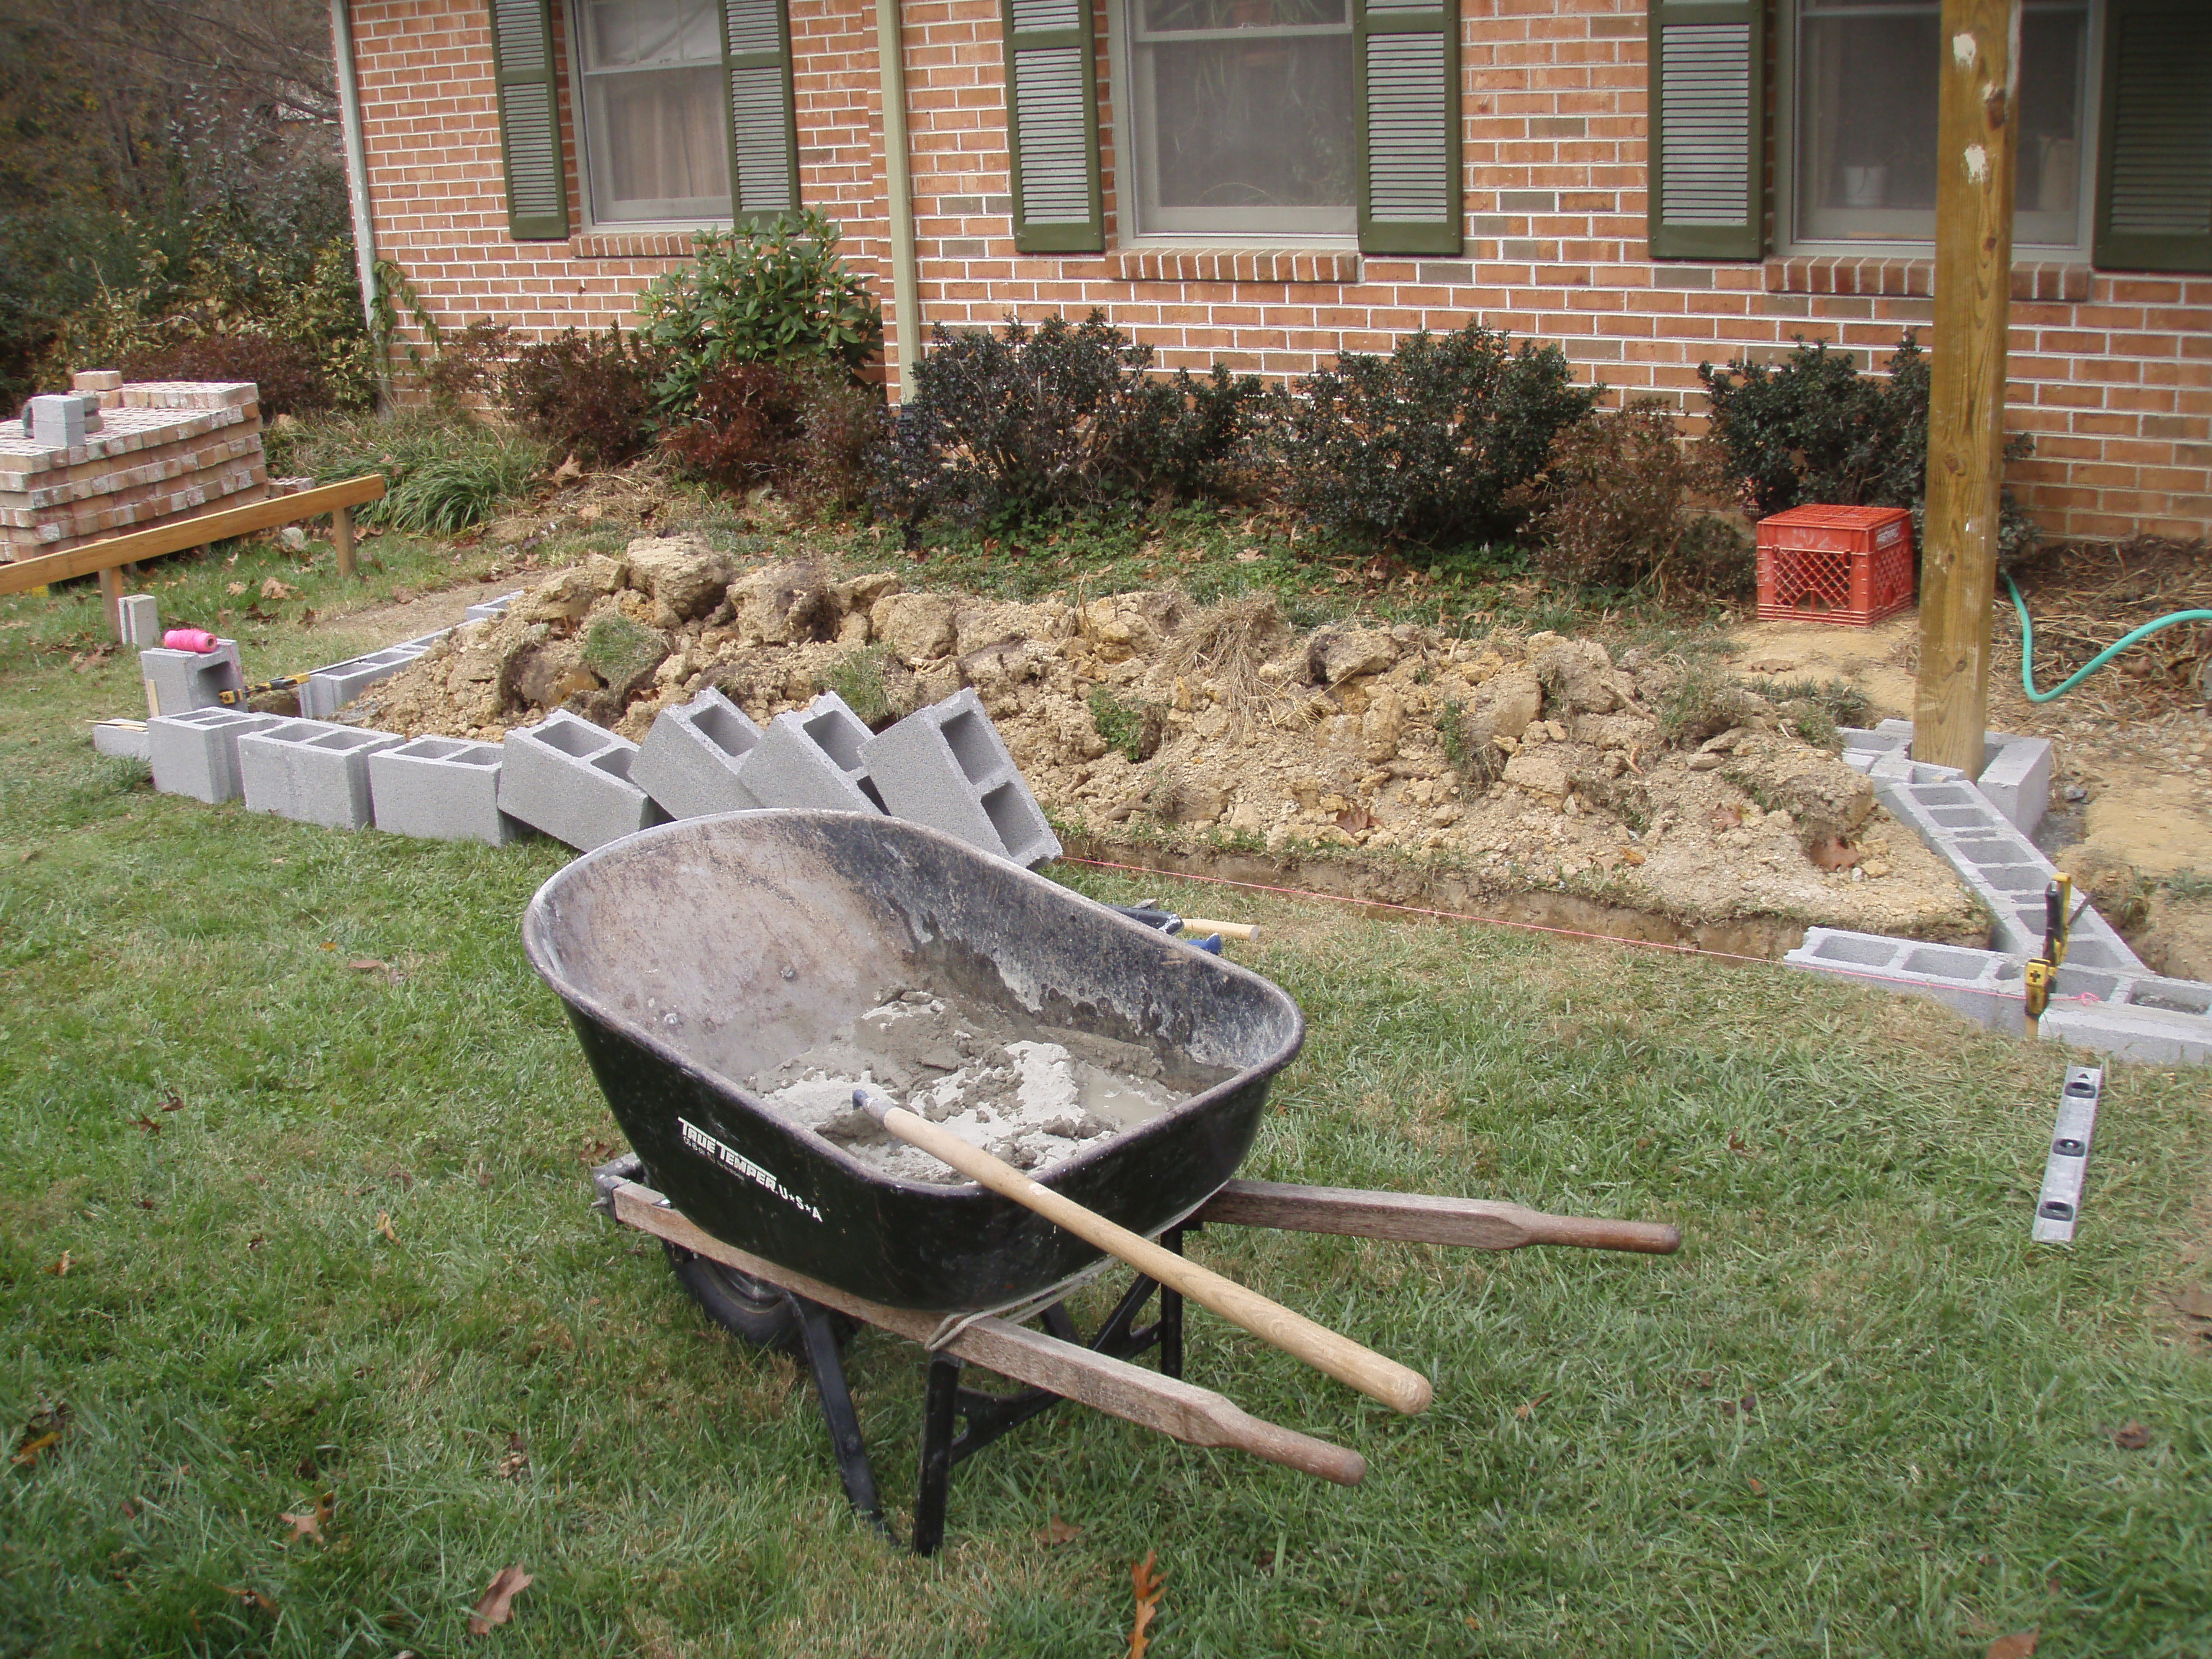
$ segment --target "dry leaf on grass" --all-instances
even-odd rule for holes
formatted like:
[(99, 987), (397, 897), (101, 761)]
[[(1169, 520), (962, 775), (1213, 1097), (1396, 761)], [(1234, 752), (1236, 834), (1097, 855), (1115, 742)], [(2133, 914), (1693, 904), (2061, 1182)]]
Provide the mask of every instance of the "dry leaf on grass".
[(27, 1430), (10, 1459), (15, 1466), (28, 1467), (34, 1464), (41, 1455), (59, 1443), (61, 1437), (58, 1430), (50, 1430), (33, 1437)]
[(389, 964), (380, 959), (362, 957), (350, 959), (345, 963), (349, 969), (368, 972), (385, 970)]
[(2132, 1450), (2143, 1449), (2148, 1445), (2151, 1437), (2149, 1431), (2140, 1423), (2130, 1421), (2112, 1435), (2113, 1443), (2120, 1449)]
[(233, 581), (227, 584), (225, 592), (228, 596), (236, 597), (245, 594), (247, 591), (246, 584), (241, 581)]
[(511, 1431), (508, 1440), (508, 1449), (498, 1466), (498, 1473), (502, 1479), (518, 1480), (529, 1468), (529, 1458), (524, 1438), (519, 1431)]
[(2212, 1320), (2212, 1287), (2197, 1285), (2187, 1287), (2170, 1298), (2178, 1311), (2190, 1317), (2203, 1320)]
[(183, 1109), (185, 1104), (185, 1099), (178, 1091), (172, 1087), (163, 1091), (161, 1098), (161, 1109), (167, 1112), (174, 1112)]
[(142, 1113), (137, 1119), (133, 1120), (133, 1125), (149, 1133), (159, 1134), (161, 1127), (158, 1121)]
[(1999, 1637), (1989, 1645), (1984, 1659), (2031, 1659), (2037, 1649), (2039, 1637), (2039, 1628)]
[(1765, 1494), (1765, 1486), (1755, 1477), (1747, 1477), (1748, 1487), (1753, 1496), (1763, 1498)]
[(1127, 1659), (1144, 1659), (1151, 1639), (1146, 1633), (1155, 1615), (1164, 1586), (1164, 1578), (1155, 1571), (1155, 1553), (1150, 1550), (1143, 1561), (1132, 1567), (1132, 1577), (1135, 1597), (1135, 1609)]
[(301, 590), (273, 576), (265, 580), (259, 589), (260, 598), (267, 599), (279, 601), (297, 598)]
[(1081, 1529), (1071, 1524), (1055, 1514), (1051, 1516), (1046, 1527), (1040, 1531), (1038, 1537), (1047, 1547), (1058, 1547), (1073, 1541), (1079, 1536)]
[(567, 483), (581, 476), (583, 470), (575, 455), (572, 453), (554, 471), (551, 476), (552, 482), (557, 485)]
[(400, 1241), (388, 1212), (380, 1211), (377, 1217), (376, 1231), (390, 1242), (397, 1245)]
[(57, 1262), (45, 1271), (56, 1276), (66, 1276), (70, 1271), (73, 1262), (73, 1253), (66, 1249)]
[(494, 1627), (509, 1621), (514, 1598), (535, 1581), (519, 1564), (501, 1570), (473, 1608), (467, 1624), (468, 1634), (474, 1636), (486, 1635)]
[(1535, 1411), (1552, 1396), (1549, 1391), (1523, 1403), (1516, 1408), (1514, 1415), (1517, 1420), (1525, 1420), (1532, 1417)]
[(243, 1607), (251, 1609), (258, 1609), (275, 1616), (279, 1611), (277, 1602), (266, 1593), (242, 1587), (224, 1586), (224, 1593), (239, 1598)]
[(325, 1541), (321, 1529), (324, 1523), (331, 1520), (334, 1508), (333, 1494), (325, 1492), (317, 1498), (312, 1509), (301, 1512), (283, 1512), (279, 1519), (294, 1528), (294, 1541), (310, 1537), (318, 1543)]

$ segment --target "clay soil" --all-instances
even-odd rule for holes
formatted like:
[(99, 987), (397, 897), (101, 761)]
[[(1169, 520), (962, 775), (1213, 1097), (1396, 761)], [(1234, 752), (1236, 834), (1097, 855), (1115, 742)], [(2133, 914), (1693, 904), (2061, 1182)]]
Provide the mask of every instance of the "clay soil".
[(836, 688), (877, 726), (970, 685), (981, 699), (1073, 853), (1769, 955), (1789, 948), (1808, 923), (1979, 943), (1987, 921), (1948, 870), (1879, 810), (1865, 781), (1837, 760), (1816, 708), (1758, 696), (1705, 663), (1506, 628), (1450, 633), (1411, 624), (1294, 629), (1267, 593), (1202, 606), (1170, 586), (1090, 600), (1068, 592), (1024, 604), (908, 589), (904, 574), (802, 562), (749, 563), (684, 536), (634, 540), (626, 552), (553, 572), (501, 622), (465, 627), (407, 673), (374, 690), (346, 716), (386, 730), (496, 738), (560, 706), (639, 739), (661, 709), (716, 688), (761, 722)]

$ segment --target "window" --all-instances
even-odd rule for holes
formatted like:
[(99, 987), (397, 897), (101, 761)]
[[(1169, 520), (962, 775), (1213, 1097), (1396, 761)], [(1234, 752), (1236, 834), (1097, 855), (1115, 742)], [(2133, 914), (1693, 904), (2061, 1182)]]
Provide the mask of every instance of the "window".
[(1223, 238), (1352, 236), (1358, 228), (1354, 36), (1350, 0), (1126, 0), (1127, 73), (1133, 107), (1127, 139), (1133, 189), (1124, 187), (1123, 212), (1133, 211), (1135, 234)]
[(731, 213), (729, 131), (724, 101), (722, 21), (718, 0), (580, 0), (577, 13), (582, 140), (592, 217), (601, 223), (727, 218)]
[[(1796, 15), (1790, 120), (1793, 159), (1791, 240), (1802, 243), (1932, 241), (1934, 232), (1941, 7), (1936, 0), (1792, 0)], [(2089, 0), (2029, 0), (2023, 16), (2019, 70), (2019, 125), (2014, 236), (2015, 246), (2076, 249), (2085, 246), (2090, 168), (2084, 165), (2091, 136)]]

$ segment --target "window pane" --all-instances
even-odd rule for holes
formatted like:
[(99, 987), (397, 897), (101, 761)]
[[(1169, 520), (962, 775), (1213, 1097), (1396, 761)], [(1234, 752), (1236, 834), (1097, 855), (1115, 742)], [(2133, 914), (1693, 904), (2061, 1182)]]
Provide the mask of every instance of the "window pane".
[(1348, 27), (1347, 0), (1146, 0), (1142, 9), (1142, 28), (1145, 34), (1295, 27)]
[(721, 51), (716, 9), (701, 0), (597, 0), (588, 7), (584, 38), (586, 70), (684, 63), (720, 64)]
[[(1934, 238), (1941, 11), (1932, 0), (1802, 0), (1797, 42), (1797, 235), (1813, 240), (1923, 241)], [(2014, 243), (2069, 246), (2079, 242), (2087, 11), (2083, 1), (2031, 7), (2024, 17), (2020, 78), (2021, 112)]]
[(602, 221), (726, 217), (730, 211), (729, 145), (719, 69), (680, 69), (590, 76), (586, 104), (595, 214)]

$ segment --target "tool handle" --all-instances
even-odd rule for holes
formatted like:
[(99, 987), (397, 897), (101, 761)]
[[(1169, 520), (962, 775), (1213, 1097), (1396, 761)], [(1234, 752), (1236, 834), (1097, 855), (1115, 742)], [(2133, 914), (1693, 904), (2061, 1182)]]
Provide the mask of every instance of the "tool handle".
[(1199, 918), (1185, 917), (1183, 921), (1184, 932), (1191, 935), (1200, 937), (1216, 933), (1227, 939), (1249, 943), (1257, 941), (1261, 930), (1258, 925)]
[(1001, 1160), (913, 1113), (872, 1100), (857, 1090), (854, 1099), (891, 1133), (991, 1189), (1024, 1206), (1248, 1331), (1370, 1396), (1408, 1414), (1422, 1411), (1432, 1401), (1433, 1389), (1427, 1378), (1211, 1270), (1197, 1265), (1030, 1179)]

